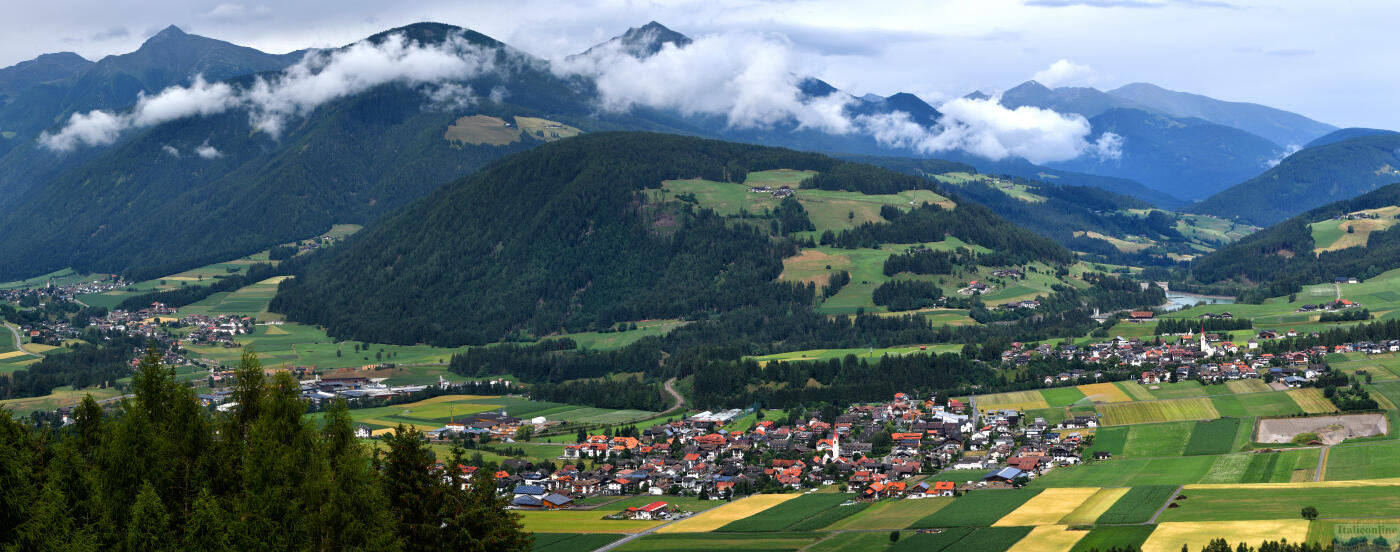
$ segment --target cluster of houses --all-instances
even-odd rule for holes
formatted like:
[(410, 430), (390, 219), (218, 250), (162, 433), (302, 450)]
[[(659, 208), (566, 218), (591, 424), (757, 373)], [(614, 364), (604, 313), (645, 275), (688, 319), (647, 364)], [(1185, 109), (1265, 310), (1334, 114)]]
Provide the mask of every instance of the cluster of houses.
[(0, 302), (7, 302), (19, 304), (29, 296), (33, 296), (40, 303), (47, 303), (51, 301), (76, 301), (76, 297), (80, 295), (102, 293), (124, 287), (128, 284), (117, 276), (103, 276), (103, 279), (85, 282), (56, 285), (51, 281), (40, 287), (28, 287), (0, 290)]
[(748, 191), (752, 193), (765, 193), (773, 195), (776, 199), (783, 199), (795, 195), (796, 191), (787, 185), (782, 185), (777, 188), (773, 188), (768, 186), (763, 186), (749, 187)]
[(959, 295), (980, 295), (988, 293), (992, 291), (993, 287), (983, 282), (973, 280), (966, 286), (958, 290)]
[(1361, 303), (1345, 299), (1338, 299), (1331, 302), (1316, 304), (1306, 304), (1297, 309), (1296, 312), (1337, 311), (1362, 307)]
[[(498, 493), (511, 496), (513, 507), (532, 509), (568, 508), (581, 497), (608, 495), (656, 495), (656, 502), (618, 512), (618, 516), (639, 519), (665, 519), (678, 514), (664, 502), (664, 495), (684, 494), (720, 499), (758, 490), (800, 490), (841, 483), (859, 500), (952, 496), (955, 492), (1011, 486), (1056, 467), (1079, 463), (1081, 435), (1097, 425), (1096, 417), (1072, 418), (1054, 429), (1039, 418), (1028, 423), (1019, 411), (987, 411), (980, 416), (958, 398), (939, 404), (900, 393), (888, 402), (854, 405), (827, 421), (814, 417), (785, 424), (761, 419), (748, 428), (730, 428), (721, 419), (733, 420), (741, 411), (695, 416), (647, 427), (638, 437), (597, 435), (563, 447), (562, 467), (551, 472), (517, 460), (496, 473)], [(922, 483), (911, 478), (944, 470), (971, 470), (967, 475)]]

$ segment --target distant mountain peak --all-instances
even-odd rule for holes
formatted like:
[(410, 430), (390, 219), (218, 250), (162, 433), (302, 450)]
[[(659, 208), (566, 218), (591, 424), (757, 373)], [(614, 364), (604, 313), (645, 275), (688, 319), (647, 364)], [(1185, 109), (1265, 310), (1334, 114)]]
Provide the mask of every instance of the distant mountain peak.
[(614, 45), (630, 56), (640, 59), (645, 59), (661, 51), (667, 43), (679, 47), (683, 47), (693, 43), (692, 39), (655, 21), (651, 21), (644, 25), (627, 29), (624, 33), (585, 51), (582, 55), (586, 55), (605, 45)]
[(181, 38), (189, 36), (187, 33), (175, 25), (170, 25), (149, 38), (146, 42), (148, 43)]
[(1051, 92), (1051, 89), (1035, 80), (1028, 80), (1010, 90), (1024, 92), (1036, 91)]

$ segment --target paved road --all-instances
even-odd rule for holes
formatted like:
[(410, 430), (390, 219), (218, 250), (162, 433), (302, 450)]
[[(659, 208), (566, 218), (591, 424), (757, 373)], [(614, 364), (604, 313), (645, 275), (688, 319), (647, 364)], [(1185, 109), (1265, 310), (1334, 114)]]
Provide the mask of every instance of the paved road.
[(597, 549), (593, 552), (607, 552), (632, 541), (654, 532), (661, 528), (684, 520), (674, 520), (664, 524), (652, 527), (646, 530), (636, 533), (628, 535), (621, 539)]
[(1315, 469), (1314, 481), (1319, 482), (1323, 480), (1325, 473), (1326, 463), (1330, 450), (1331, 446), (1324, 446), (1320, 452), (1317, 466)]
[(7, 322), (4, 324), (5, 328), (9, 330), (13, 337), (16, 349), (23, 353), (38, 357), (42, 357), (43, 355), (29, 351), (24, 349), (22, 339), (16, 327)]
[(1155, 524), (1158, 518), (1175, 500), (1177, 496), (1179, 496), (1184, 486), (1178, 486), (1169, 498), (1154, 514), (1151, 519), (1141, 525), (1150, 525)]

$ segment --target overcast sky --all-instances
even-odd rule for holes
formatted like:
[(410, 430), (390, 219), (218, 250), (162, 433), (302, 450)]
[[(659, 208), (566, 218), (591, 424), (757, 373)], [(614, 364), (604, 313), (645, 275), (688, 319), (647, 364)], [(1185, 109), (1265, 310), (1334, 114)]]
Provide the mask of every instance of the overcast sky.
[(804, 69), (853, 94), (909, 91), (935, 102), (975, 90), (1003, 90), (1035, 76), (1052, 85), (1089, 85), (1104, 89), (1140, 81), (1228, 100), (1250, 101), (1290, 110), (1334, 125), (1400, 128), (1400, 114), (1393, 102), (1400, 85), (1400, 72), (1393, 70), (1399, 47), (1391, 38), (1400, 3), (1388, 1), (1308, 2), (1281, 0), (1001, 0), (876, 2), (843, 0), (701, 1), (369, 0), (245, 2), (192, 0), (53, 0), (10, 5), (0, 26), (0, 67), (47, 52), (74, 51), (90, 59), (133, 50), (147, 37), (171, 23), (189, 32), (279, 53), (307, 47), (339, 46), (384, 29), (420, 21), (437, 21), (468, 27), (545, 58), (558, 59), (653, 19), (690, 36), (740, 32), (783, 36), (803, 57)]

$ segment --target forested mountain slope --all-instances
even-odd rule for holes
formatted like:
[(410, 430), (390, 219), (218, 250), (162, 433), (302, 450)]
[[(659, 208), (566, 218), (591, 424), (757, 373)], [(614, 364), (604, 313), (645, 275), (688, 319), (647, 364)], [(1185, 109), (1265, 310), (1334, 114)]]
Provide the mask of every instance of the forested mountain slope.
[(1192, 266), (1192, 275), (1201, 282), (1213, 283), (1231, 280), (1264, 283), (1255, 295), (1266, 297), (1286, 294), (1305, 284), (1331, 281), (1336, 278), (1368, 278), (1400, 266), (1400, 229), (1395, 228), (1400, 210), (1400, 183), (1385, 186), (1357, 197), (1316, 208), (1253, 234), (1196, 261)]
[[(562, 329), (604, 328), (621, 321), (722, 312), (746, 306), (810, 306), (816, 289), (809, 284), (774, 282), (783, 270), (783, 258), (796, 254), (801, 238), (793, 234), (812, 228), (802, 207), (735, 220), (695, 206), (681, 193), (673, 200), (656, 197), (664, 181), (701, 178), (709, 182), (743, 182), (747, 172), (772, 169), (820, 172), (811, 185), (821, 189), (854, 189), (871, 195), (934, 187), (927, 179), (796, 151), (657, 134), (604, 133), (563, 140), (508, 158), (481, 173), (452, 184), (361, 231), (343, 246), (310, 259), (282, 286), (271, 308), (297, 321), (324, 324), (330, 334), (393, 343), (462, 344), (492, 342), (520, 330), (538, 336)], [(928, 204), (886, 223), (895, 213), (832, 236), (833, 241), (913, 243), (942, 240), (948, 234), (1017, 259), (1067, 263), (1072, 259), (1065, 249), (1015, 227), (975, 204), (948, 209)]]
[(1276, 166), (1258, 176), (1231, 187), (1192, 206), (1189, 211), (1238, 219), (1261, 225), (1273, 224), (1308, 210), (1331, 202), (1348, 199), (1400, 180), (1400, 134), (1385, 133), (1364, 135), (1298, 151), (1284, 159)]

